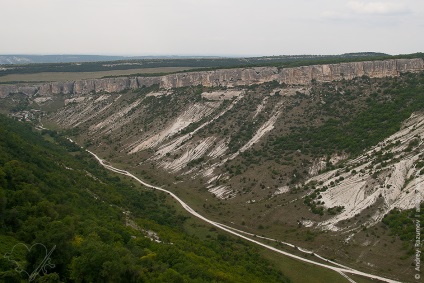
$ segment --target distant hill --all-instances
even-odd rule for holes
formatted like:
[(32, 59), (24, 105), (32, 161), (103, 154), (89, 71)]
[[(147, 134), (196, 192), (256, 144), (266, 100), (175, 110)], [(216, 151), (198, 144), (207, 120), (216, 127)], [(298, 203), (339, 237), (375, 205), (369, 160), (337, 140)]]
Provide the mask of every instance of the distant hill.
[[(240, 56), (180, 56), (176, 55), (158, 56), (114, 56), (92, 55), (18, 55), (0, 55), (0, 65), (32, 64), (55, 63), (67, 63), (90, 62), (112, 61), (125, 60), (157, 59), (199, 59), (234, 58)], [(321, 57), (355, 57), (378, 56), (387, 56), (388, 54), (372, 52), (361, 52), (357, 53), (350, 53), (339, 55), (288, 55), (274, 56), (254, 57), (265, 59), (263, 60), (281, 58), (292, 59), (296, 58), (301, 59)]]
[(61, 63), (84, 62), (111, 61), (124, 59), (127, 57), (119, 56), (110, 56), (88, 55), (0, 55), (0, 64), (21, 64), (44, 63)]
[(211, 56), (113, 56), (91, 55), (0, 55), (0, 65), (30, 64), (55, 63), (67, 63), (88, 62), (111, 61), (124, 60), (147, 59), (177, 59), (200, 58), (218, 58)]

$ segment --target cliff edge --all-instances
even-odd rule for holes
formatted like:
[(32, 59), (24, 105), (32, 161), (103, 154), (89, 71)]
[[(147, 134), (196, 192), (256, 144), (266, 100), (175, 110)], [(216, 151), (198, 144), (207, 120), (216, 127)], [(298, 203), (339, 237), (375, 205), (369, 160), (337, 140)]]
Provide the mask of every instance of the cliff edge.
[(315, 65), (290, 68), (264, 67), (225, 69), (206, 71), (178, 73), (155, 77), (124, 77), (80, 80), (74, 81), (34, 84), (0, 85), (0, 99), (12, 94), (21, 93), (31, 96), (35, 95), (76, 94), (76, 95), (103, 92), (110, 93), (139, 88), (156, 84), (165, 89), (198, 85), (209, 87), (217, 86), (232, 87), (264, 83), (274, 81), (291, 85), (308, 85), (314, 80), (320, 82), (327, 82), (345, 79), (348, 80), (366, 75), (371, 78), (394, 77), (406, 72), (418, 72), (424, 70), (424, 60), (420, 58), (414, 59), (395, 59), (380, 61), (351, 62), (347, 63)]

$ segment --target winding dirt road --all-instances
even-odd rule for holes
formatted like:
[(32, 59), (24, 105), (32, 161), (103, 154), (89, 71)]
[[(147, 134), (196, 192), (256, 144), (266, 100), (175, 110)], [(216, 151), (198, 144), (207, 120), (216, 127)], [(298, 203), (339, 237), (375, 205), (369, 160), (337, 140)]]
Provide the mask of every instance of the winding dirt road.
[[(345, 273), (363, 276), (371, 279), (375, 279), (391, 283), (401, 283), (401, 282), (356, 270), (329, 260), (316, 254), (313, 255), (330, 264), (325, 264), (301, 257), (276, 248), (255, 240), (244, 235), (254, 236), (258, 238), (264, 239), (281, 243), (292, 247), (296, 247), (291, 244), (283, 242), (270, 238), (263, 237), (248, 233), (208, 219), (198, 213), (173, 193), (163, 188), (146, 183), (127, 171), (119, 169), (107, 164), (93, 152), (86, 150), (89, 153), (94, 156), (97, 161), (104, 167), (109, 170), (132, 178), (146, 187), (162, 191), (168, 194), (178, 201), (185, 210), (194, 216), (220, 229), (238, 237), (273, 251), (298, 260), (332, 270), (340, 274), (350, 282), (355, 283), (355, 281), (348, 277)], [(298, 248), (302, 252), (312, 254), (313, 252)]]

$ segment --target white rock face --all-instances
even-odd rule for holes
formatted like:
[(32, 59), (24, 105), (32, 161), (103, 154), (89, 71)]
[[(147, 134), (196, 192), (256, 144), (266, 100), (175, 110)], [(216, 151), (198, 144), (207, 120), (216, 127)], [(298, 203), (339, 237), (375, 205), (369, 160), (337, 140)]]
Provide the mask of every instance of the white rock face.
[(212, 187), (207, 190), (218, 198), (223, 199), (229, 198), (234, 196), (234, 195), (233, 191), (228, 188), (227, 186), (222, 185), (220, 186)]
[[(337, 224), (341, 221), (353, 218), (357, 214), (374, 205), (379, 207), (370, 218), (367, 225), (372, 225), (381, 220), (386, 213), (395, 208), (404, 209), (410, 209), (414, 207), (417, 199), (424, 199), (424, 176), (419, 174), (420, 170), (415, 167), (417, 161), (423, 160), (424, 130), (424, 114), (413, 114), (405, 123), (402, 129), (365, 153), (357, 158), (347, 163), (352, 171), (336, 174), (338, 170), (334, 170), (314, 177), (308, 181), (321, 181), (330, 188), (321, 194), (325, 208), (344, 206), (343, 212), (326, 221), (322, 222), (318, 226), (324, 229), (335, 230), (341, 229)], [(377, 151), (382, 151), (382, 154), (391, 153), (398, 161), (392, 164), (388, 161), (387, 166), (371, 163), (375, 160)], [(420, 139), (418, 147), (410, 153), (404, 150), (412, 139)], [(395, 142), (400, 141), (395, 146), (385, 148), (385, 146)], [(335, 185), (331, 186), (332, 181)], [(357, 172), (352, 174), (353, 170)]]
[(247, 150), (253, 146), (256, 143), (265, 135), (273, 129), (274, 129), (274, 125), (281, 113), (281, 110), (282, 102), (275, 107), (274, 112), (270, 119), (263, 124), (257, 131), (253, 137), (244, 145), (240, 148), (239, 152), (243, 152)]
[(214, 137), (208, 137), (197, 145), (193, 144), (190, 144), (186, 150), (182, 155), (181, 157), (170, 162), (164, 162), (162, 163), (163, 168), (164, 168), (172, 172), (175, 172), (180, 170), (186, 167), (189, 162), (198, 159), (202, 157), (212, 145), (215, 139)]
[[(219, 102), (209, 102), (204, 104), (195, 104), (191, 106), (167, 127), (163, 130), (156, 134), (144, 140), (139, 144), (134, 146), (130, 153), (135, 153), (139, 151), (147, 148), (151, 148), (161, 143), (179, 132), (187, 127), (191, 124), (199, 121), (203, 118), (211, 114), (220, 104)], [(161, 152), (161, 154), (165, 154), (170, 151), (164, 151), (166, 152)]]

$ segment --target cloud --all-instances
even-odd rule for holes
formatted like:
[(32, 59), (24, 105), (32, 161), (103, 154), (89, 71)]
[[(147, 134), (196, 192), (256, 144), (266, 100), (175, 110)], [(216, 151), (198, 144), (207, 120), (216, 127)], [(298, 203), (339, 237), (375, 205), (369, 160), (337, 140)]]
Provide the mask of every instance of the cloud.
[(353, 20), (353, 18), (350, 14), (342, 12), (330, 10), (326, 11), (325, 11), (320, 14), (320, 17), (325, 20), (329, 20), (344, 21), (349, 21)]
[(356, 13), (360, 14), (383, 15), (390, 15), (405, 14), (409, 13), (409, 9), (400, 3), (386, 2), (367, 2), (351, 1), (347, 4), (350, 9)]

